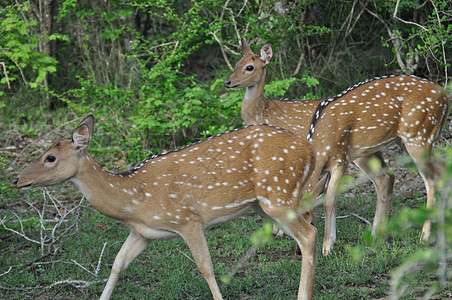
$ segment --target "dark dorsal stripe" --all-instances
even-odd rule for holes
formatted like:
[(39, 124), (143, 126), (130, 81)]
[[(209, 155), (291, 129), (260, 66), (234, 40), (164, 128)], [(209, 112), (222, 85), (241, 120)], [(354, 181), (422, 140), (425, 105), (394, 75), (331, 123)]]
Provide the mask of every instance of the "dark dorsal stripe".
[(353, 86), (348, 88), (342, 92), (330, 98), (324, 100), (319, 103), (313, 116), (309, 131), (307, 138), (311, 143), (313, 141), (312, 140), (315, 128), (317, 122), (320, 118), (324, 110), (329, 104), (342, 97), (346, 94), (355, 89), (363, 85), (376, 80), (387, 78), (395, 77), (397, 75), (392, 75), (388, 76), (383, 76), (365, 80), (365, 81), (358, 83)]

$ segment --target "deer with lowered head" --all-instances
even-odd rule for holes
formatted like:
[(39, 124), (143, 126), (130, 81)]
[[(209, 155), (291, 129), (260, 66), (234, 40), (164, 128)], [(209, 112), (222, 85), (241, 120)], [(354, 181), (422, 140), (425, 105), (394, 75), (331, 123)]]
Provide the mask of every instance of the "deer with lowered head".
[(100, 299), (109, 299), (122, 271), (154, 240), (182, 237), (187, 244), (199, 269), (206, 280), (215, 299), (222, 299), (214, 274), (211, 258), (204, 233), (206, 228), (234, 219), (251, 208), (269, 220), (277, 222), (283, 231), (294, 239), (301, 249), (303, 257), (298, 299), (311, 299), (313, 292), (316, 252), (317, 230), (300, 214), (311, 209), (310, 205), (321, 192), (326, 179), (322, 179), (309, 197), (302, 201), (305, 186), (315, 167), (315, 156), (311, 145), (306, 139), (284, 129), (268, 125), (254, 125), (227, 132), (180, 149), (148, 158), (128, 171), (116, 174), (103, 169), (87, 151), (94, 129), (94, 118), (91, 114), (83, 120), (70, 137), (56, 142), (42, 155), (21, 172), (15, 182), (16, 187), (23, 189), (56, 185), (68, 180), (75, 184), (94, 208), (103, 214), (127, 224), (131, 231), (114, 261), (110, 275)]
[[(389, 218), (391, 207), (394, 175), (390, 173), (380, 151), (394, 143), (402, 143), (416, 165), (427, 189), (427, 207), (432, 207), (435, 202), (435, 179), (437, 172), (433, 166), (431, 153), (434, 142), (439, 135), (448, 115), (449, 109), (449, 100), (440, 86), (428, 80), (412, 76), (385, 76), (367, 80), (351, 87), (339, 94), (329, 98), (310, 100), (269, 100), (264, 97), (266, 67), (272, 59), (273, 54), (271, 46), (267, 44), (262, 47), (259, 55), (253, 53), (249, 45), (242, 39), (242, 58), (237, 62), (235, 70), (223, 83), (227, 89), (246, 88), (241, 110), (242, 118), (246, 124), (266, 123), (278, 126), (308, 138), (313, 144), (316, 154), (316, 168), (308, 184), (309, 190), (322, 173), (330, 174), (325, 200), (325, 233), (322, 254), (327, 255), (331, 252), (336, 239), (336, 200), (335, 196), (339, 181), (352, 161), (369, 177), (376, 187), (377, 195), (376, 210), (372, 228), (373, 235), (384, 218)], [(429, 238), (431, 223), (428, 219), (422, 227), (421, 241)], [(370, 164), (372, 160), (378, 162)]]

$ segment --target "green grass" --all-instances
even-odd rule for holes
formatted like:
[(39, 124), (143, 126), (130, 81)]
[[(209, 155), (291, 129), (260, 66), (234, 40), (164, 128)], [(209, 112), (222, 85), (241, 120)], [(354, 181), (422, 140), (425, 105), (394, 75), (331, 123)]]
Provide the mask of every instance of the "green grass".
[[(86, 203), (87, 207), (82, 208), (77, 234), (63, 238), (51, 248), (56, 254), (43, 258), (28, 265), (22, 266), (42, 256), (40, 246), (27, 241), (15, 234), (0, 228), (1, 249), (0, 260), (0, 275), (12, 267), (10, 272), (0, 277), (0, 299), (97, 299), (105, 286), (102, 281), (108, 278), (114, 258), (128, 234), (126, 226), (103, 216)], [(243, 258), (251, 247), (250, 237), (252, 233), (262, 227), (263, 219), (251, 213), (206, 232), (207, 239), (212, 257), (217, 281), (225, 299), (295, 299), (297, 294), (301, 264), (293, 255), (294, 243), (287, 236), (277, 237), (267, 245), (256, 250), (247, 261)], [(314, 295), (314, 299), (378, 299), (388, 295), (391, 270), (401, 264), (403, 257), (421, 247), (418, 242), (419, 228), (405, 236), (388, 240), (380, 247), (375, 249), (365, 246), (362, 236), (367, 226), (355, 217), (336, 220), (338, 241), (331, 256), (325, 257), (321, 255), (324, 221), (322, 217), (324, 208), (318, 208), (318, 222), (319, 240)], [(211, 294), (207, 284), (194, 263), (188, 257), (192, 255), (182, 239), (153, 242), (122, 274), (113, 294), (113, 299), (211, 299)], [(338, 202), (338, 215), (357, 214), (372, 221), (376, 199), (369, 183), (355, 189), (355, 198), (341, 196)], [(3, 218), (9, 216), (10, 211), (6, 208), (24, 198), (38, 206), (43, 197), (41, 190), (19, 191), (7, 188), (0, 196)], [(394, 199), (393, 211), (395, 215), (408, 202), (413, 206), (423, 205), (425, 199), (415, 194)], [(413, 282), (416, 287), (407, 299), (421, 295), (424, 286), (431, 284), (435, 276), (426, 271)], [(54, 196), (65, 195), (65, 199), (79, 199), (80, 195), (66, 184), (63, 188), (55, 187), (51, 192)], [(94, 283), (88, 287), (78, 288), (66, 283), (50, 286), (56, 282), (64, 280), (81, 280)], [(75, 261), (92, 272), (96, 268), (104, 243), (107, 243), (97, 276), (90, 274), (74, 263)], [(361, 260), (355, 260), (347, 249), (356, 246), (363, 246), (364, 254)], [(39, 239), (39, 226), (31, 222), (23, 230), (31, 236)], [(37, 215), (24, 206), (12, 208), (24, 219)], [(442, 292), (445, 297), (451, 296), (451, 289)], [(68, 205), (77, 200), (66, 200)], [(220, 279), (227, 277), (227, 282)]]

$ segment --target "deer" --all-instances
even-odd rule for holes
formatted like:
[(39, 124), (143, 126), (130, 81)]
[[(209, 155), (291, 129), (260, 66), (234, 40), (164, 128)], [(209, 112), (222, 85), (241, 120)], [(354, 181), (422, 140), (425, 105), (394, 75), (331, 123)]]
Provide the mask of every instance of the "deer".
[[(372, 235), (376, 234), (378, 226), (390, 217), (393, 194), (394, 177), (382, 155), (382, 150), (395, 143), (403, 145), (417, 167), (427, 190), (427, 207), (431, 208), (435, 202), (435, 178), (439, 175), (432, 162), (432, 148), (447, 118), (449, 111), (449, 101), (442, 87), (430, 81), (414, 76), (385, 76), (373, 78), (357, 84), (332, 97), (309, 100), (271, 100), (264, 97), (266, 67), (271, 61), (273, 54), (271, 46), (267, 44), (262, 47), (259, 55), (253, 53), (249, 45), (242, 38), (241, 43), (242, 57), (237, 63), (233, 72), (224, 82), (226, 89), (246, 88), (241, 108), (241, 115), (246, 125), (265, 123), (281, 127), (305, 137), (312, 142), (316, 153), (316, 168), (307, 185), (309, 190), (320, 175), (326, 173), (330, 175), (325, 197), (325, 230), (322, 253), (325, 257), (330, 254), (336, 241), (336, 196), (340, 178), (344, 175), (349, 164), (353, 162), (368, 176), (375, 186), (377, 193), (376, 209), (372, 227)], [(431, 220), (425, 220), (420, 238), (421, 242), (429, 239), (431, 228)]]
[(88, 152), (87, 148), (93, 136), (94, 126), (94, 115), (88, 115), (75, 129), (70, 138), (57, 141), (35, 161), (30, 164), (19, 174), (14, 183), (18, 189), (26, 189), (56, 185), (69, 181), (75, 185), (96, 210), (109, 217), (120, 221), (130, 226), (130, 233), (116, 256), (107, 283), (99, 299), (109, 299), (120, 275), (137, 256), (154, 240), (182, 237), (188, 246), (201, 273), (207, 282), (214, 299), (223, 299), (215, 279), (212, 261), (203, 230), (236, 218), (252, 207), (258, 214), (278, 224), (284, 232), (294, 239), (301, 249), (303, 254), (298, 299), (312, 299), (316, 258), (317, 229), (302, 216), (303, 212), (311, 210), (310, 206), (323, 191), (327, 179), (321, 178), (309, 198), (304, 191), (306, 183), (315, 168), (315, 155), (311, 144), (305, 138), (281, 128), (269, 125), (251, 125), (211, 137), (177, 150), (151, 156), (126, 172), (113, 173), (101, 167)]

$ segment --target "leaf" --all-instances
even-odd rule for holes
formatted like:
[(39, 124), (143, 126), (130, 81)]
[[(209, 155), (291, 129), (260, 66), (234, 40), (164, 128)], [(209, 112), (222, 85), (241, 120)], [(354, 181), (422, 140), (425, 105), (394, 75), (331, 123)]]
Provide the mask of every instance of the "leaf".
[(60, 33), (55, 33), (49, 36), (49, 40), (60, 40), (68, 42), (70, 41), (70, 39), (68, 35), (58, 34)]

